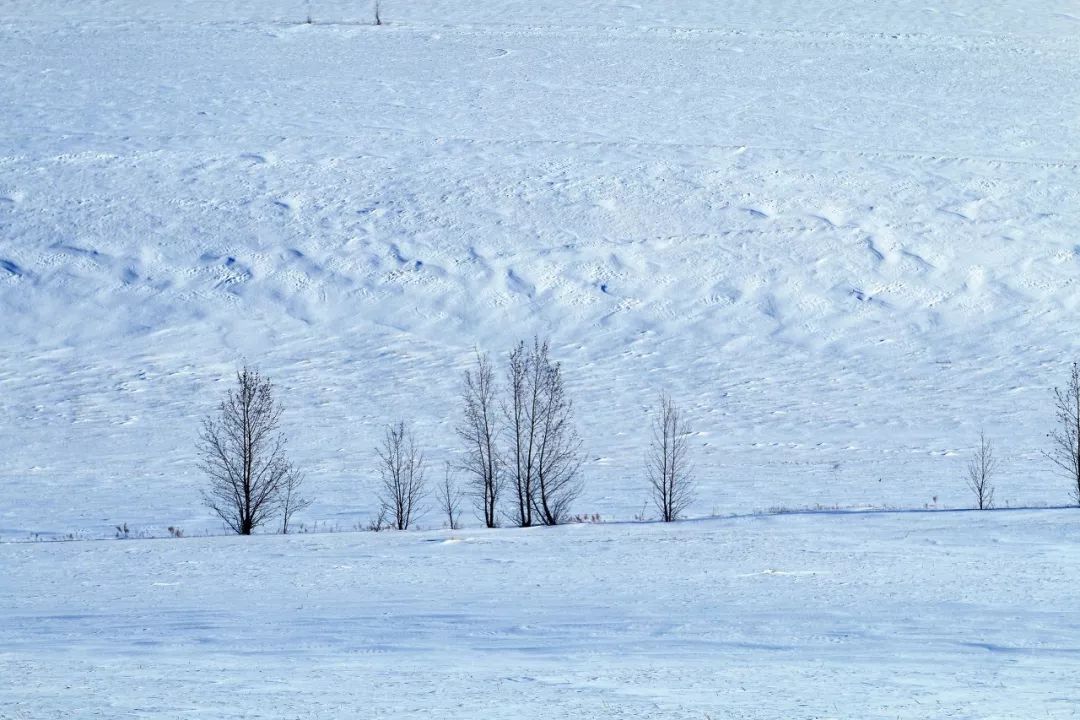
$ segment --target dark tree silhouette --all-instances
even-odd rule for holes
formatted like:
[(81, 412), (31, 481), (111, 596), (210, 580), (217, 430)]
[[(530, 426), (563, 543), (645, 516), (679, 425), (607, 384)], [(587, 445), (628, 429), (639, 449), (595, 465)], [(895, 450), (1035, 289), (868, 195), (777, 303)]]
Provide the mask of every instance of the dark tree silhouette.
[(382, 486), (379, 499), (382, 507), (394, 528), (406, 531), (419, 511), (419, 505), (425, 494), (425, 464), (423, 454), (417, 449), (412, 431), (403, 420), (386, 426), (383, 442), (377, 450)]
[(691, 431), (681, 412), (669, 395), (663, 393), (660, 397), (659, 405), (653, 426), (653, 434), (649, 450), (646, 456), (646, 468), (653, 501), (664, 523), (679, 519), (693, 500), (693, 479), (689, 456), (688, 441)]
[(979, 445), (968, 463), (967, 470), (967, 484), (975, 496), (978, 510), (992, 509), (993, 503), (994, 489), (992, 479), (997, 472), (998, 462), (994, 454), (992, 444), (986, 437), (984, 432), (980, 432)]
[[(275, 401), (273, 384), (256, 370), (245, 365), (237, 374), (235, 388), (228, 390), (216, 413), (204, 419), (198, 445), (201, 457), (200, 466), (210, 479), (210, 487), (202, 492), (205, 503), (237, 534), (249, 535), (281, 510), (283, 491), (294, 492), (300, 483), (298, 472), (288, 460), (285, 453), (286, 439), (278, 430), (283, 408)], [(299, 509), (294, 498), (292, 508)]]
[(488, 528), (497, 527), (497, 505), (502, 485), (502, 468), (498, 450), (499, 434), (495, 379), (489, 356), (477, 352), (475, 368), (465, 372), (462, 395), (464, 410), (462, 421), (457, 428), (457, 434), (464, 444), (466, 451), (464, 459), (458, 467), (469, 475), (468, 486), (475, 500), (478, 513)]

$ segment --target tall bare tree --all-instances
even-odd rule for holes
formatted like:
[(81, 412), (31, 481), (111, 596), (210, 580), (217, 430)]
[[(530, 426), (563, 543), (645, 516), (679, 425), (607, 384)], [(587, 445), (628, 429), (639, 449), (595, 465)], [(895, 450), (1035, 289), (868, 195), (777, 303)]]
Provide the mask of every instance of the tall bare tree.
[(537, 400), (536, 383), (531, 381), (533, 374), (533, 358), (526, 348), (524, 341), (520, 341), (510, 353), (507, 371), (507, 389), (508, 397), (503, 406), (504, 415), (507, 421), (509, 448), (506, 454), (507, 469), (513, 484), (514, 506), (509, 515), (518, 526), (528, 527), (533, 524), (534, 489), (533, 484), (535, 472), (533, 465), (535, 458), (533, 446), (536, 428), (535, 420)]
[(510, 354), (508, 369), (508, 399), (503, 408), (508, 425), (509, 448), (506, 453), (508, 473), (512, 478), (515, 504), (510, 514), (516, 524), (527, 527), (535, 523), (555, 525), (568, 520), (570, 504), (580, 495), (581, 441), (574, 426), (573, 405), (567, 394), (560, 364), (551, 360), (548, 342), (534, 338), (532, 347), (520, 341)]
[(689, 455), (689, 438), (692, 431), (679, 408), (667, 393), (661, 393), (653, 425), (651, 444), (646, 456), (646, 469), (653, 501), (664, 523), (678, 520), (693, 501), (694, 483)]
[(581, 441), (577, 433), (573, 417), (573, 405), (567, 394), (560, 363), (550, 361), (548, 354), (548, 342), (534, 345), (534, 381), (540, 388), (536, 410), (540, 420), (534, 423), (538, 432), (536, 443), (536, 492), (534, 496), (534, 507), (540, 521), (547, 526), (565, 523), (570, 517), (570, 506), (580, 496), (582, 489), (579, 473), (582, 460), (580, 455)]
[(285, 451), (286, 439), (279, 431), (282, 408), (274, 398), (274, 386), (256, 370), (245, 365), (237, 374), (235, 388), (228, 390), (215, 415), (205, 417), (199, 439), (200, 467), (209, 476), (210, 486), (203, 493), (204, 502), (237, 534), (248, 535), (265, 523), (280, 510), (283, 489), (297, 472), (288, 460)]
[(1052, 444), (1052, 449), (1044, 454), (1054, 462), (1069, 480), (1073, 500), (1080, 506), (1080, 367), (1075, 361), (1071, 367), (1069, 380), (1064, 388), (1055, 388), (1055, 413), (1058, 427), (1049, 434)]
[(419, 506), (425, 494), (425, 463), (423, 454), (417, 449), (412, 431), (402, 420), (386, 426), (383, 440), (377, 451), (382, 485), (379, 497), (381, 505), (390, 519), (393, 527), (399, 530), (407, 530), (419, 511)]
[(967, 484), (975, 496), (978, 510), (992, 509), (993, 505), (994, 488), (992, 480), (997, 471), (998, 461), (994, 454), (992, 444), (986, 437), (984, 432), (980, 431), (979, 444), (967, 465)]
[(456, 530), (460, 528), (460, 505), (463, 494), (455, 483), (451, 465), (447, 462), (443, 481), (436, 489), (436, 497), (441, 512), (446, 516), (449, 529)]
[(281, 533), (288, 534), (291, 521), (295, 513), (304, 510), (312, 504), (312, 500), (301, 495), (301, 487), (305, 480), (304, 475), (295, 469), (292, 470), (284, 477), (280, 493), (280, 511), (282, 520)]
[(497, 506), (502, 484), (502, 469), (498, 449), (499, 435), (496, 387), (493, 368), (488, 356), (477, 351), (475, 368), (465, 371), (462, 396), (464, 411), (462, 422), (457, 428), (457, 434), (466, 446), (466, 457), (460, 464), (460, 468), (470, 475), (469, 487), (475, 499), (478, 512), (488, 529), (498, 525)]

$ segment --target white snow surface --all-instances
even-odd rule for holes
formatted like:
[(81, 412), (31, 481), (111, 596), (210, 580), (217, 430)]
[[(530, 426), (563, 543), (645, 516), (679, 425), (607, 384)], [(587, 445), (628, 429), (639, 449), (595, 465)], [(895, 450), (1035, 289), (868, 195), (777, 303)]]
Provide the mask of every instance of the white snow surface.
[(221, 527), (200, 503), (194, 444), (199, 425), (245, 358), (268, 373), (280, 387), (292, 452), (317, 500), (304, 519), (348, 527), (366, 520), (374, 505), (373, 448), (385, 422), (412, 418), (434, 468), (455, 457), (459, 380), (475, 346), (502, 356), (519, 337), (550, 335), (574, 396), (586, 454), (580, 512), (627, 520), (641, 511), (648, 412), (661, 388), (672, 392), (694, 422), (700, 486), (694, 516), (776, 507), (966, 505), (962, 460), (985, 427), (1004, 462), (999, 504), (1062, 504), (1068, 491), (1041, 455), (1052, 420), (1048, 398), (1080, 346), (1075, 330), (1080, 298), (1080, 7), (1064, 0), (655, 2), (383, 0), (381, 28), (365, 2), (313, 2), (311, 25), (299, 1), (0, 0), (0, 482), (0, 537), (69, 533), (104, 537), (121, 521), (159, 535), (171, 524), (196, 533)]
[(904, 718), (1072, 718), (1080, 704), (1080, 623), (1075, 609), (1080, 601), (1080, 529), (1075, 510), (786, 515), (664, 524), (606, 524), (520, 530), (199, 538), (155, 540), (0, 544), (6, 581), (0, 584), (0, 718), (489, 718), (855, 718), (873, 720)]
[[(1068, 487), (1042, 455), (1053, 421), (1050, 394), (1080, 350), (1080, 4), (1072, 0), (662, 0), (382, 0), (379, 28), (367, 2), (312, 0), (272, 0), (0, 0), (0, 719), (79, 718), (1071, 718), (1080, 706), (1080, 527), (1075, 510), (1035, 508), (1068, 503)], [(233, 539), (202, 504), (194, 446), (199, 426), (246, 358), (277, 381), (292, 454), (316, 502), (297, 519), (308, 529), (347, 530), (367, 522), (375, 506), (374, 446), (386, 421), (413, 419), (434, 475), (456, 458), (459, 379), (476, 347), (501, 355), (533, 333), (550, 336), (573, 395), (585, 450), (585, 491), (574, 509), (610, 522), (552, 528), (444, 531), (430, 510), (415, 533), (326, 532)], [(667, 388), (693, 421), (698, 497), (687, 523), (630, 523), (647, 498), (642, 468), (651, 406)], [(982, 427), (1002, 460), (996, 496), (1001, 512), (940, 511), (971, 505), (962, 472)], [(107, 540), (123, 522), (139, 537), (183, 527), (186, 539)], [(874, 510), (757, 515), (767, 508), (838, 507)], [(70, 535), (80, 542), (22, 542)]]

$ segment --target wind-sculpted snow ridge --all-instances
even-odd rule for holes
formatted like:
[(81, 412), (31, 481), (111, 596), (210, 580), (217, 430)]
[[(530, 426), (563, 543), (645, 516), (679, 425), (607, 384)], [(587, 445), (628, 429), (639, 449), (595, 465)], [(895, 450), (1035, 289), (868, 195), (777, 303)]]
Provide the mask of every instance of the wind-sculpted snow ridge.
[(383, 27), (371, 27), (364, 3), (314, 2), (309, 26), (304, 3), (95, 0), (76, 4), (3, 0), (0, 4), (0, 480), (0, 537), (74, 532), (106, 537), (118, 523), (203, 531), (218, 528), (200, 501), (194, 449), (199, 417), (211, 409), (243, 358), (257, 365), (280, 387), (291, 451), (317, 500), (305, 518), (352, 527), (374, 509), (374, 448), (385, 422), (411, 418), (434, 467), (455, 456), (459, 381), (475, 347), (501, 354), (534, 333), (550, 336), (574, 399), (587, 454), (579, 512), (626, 520), (641, 512), (649, 409), (665, 387), (693, 422), (699, 489), (692, 516), (778, 506), (965, 504), (964, 462), (983, 427), (1002, 457), (998, 504), (1064, 503), (1068, 491), (1040, 454), (1052, 421), (1050, 391), (1080, 348), (1075, 330), (1080, 262), (1080, 71), (1075, 10), (1068, 2), (837, 3), (833, 2), (382, 2)]

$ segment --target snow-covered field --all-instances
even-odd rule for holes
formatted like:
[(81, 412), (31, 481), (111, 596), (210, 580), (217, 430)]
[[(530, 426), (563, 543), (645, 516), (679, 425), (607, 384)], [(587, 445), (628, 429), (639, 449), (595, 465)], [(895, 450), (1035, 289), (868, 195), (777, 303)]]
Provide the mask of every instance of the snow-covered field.
[(0, 718), (289, 718), (694, 718), (1016, 719), (1077, 717), (1080, 664), (1080, 525), (1073, 510), (784, 516), (675, 524), (570, 526), (555, 529), (287, 536), (1, 545)]
[[(470, 0), (383, 0), (380, 28), (368, 3), (340, 0), (299, 0), (0, 0), (0, 718), (966, 718), (1075, 717), (1080, 666), (1080, 528), (1075, 510), (754, 514), (775, 507), (969, 507), (962, 471), (982, 427), (1003, 461), (996, 494), (1000, 506), (1064, 505), (1069, 490), (1041, 454), (1053, 422), (1050, 393), (1080, 349), (1080, 5), (1074, 0), (741, 0)], [(655, 394), (668, 388), (692, 418), (699, 493), (689, 521), (671, 526), (623, 522), (545, 529), (413, 533), (333, 533), (230, 539), (200, 502), (194, 443), (199, 425), (245, 358), (277, 380), (292, 452), (316, 501), (298, 521), (344, 531), (368, 520), (375, 505), (373, 448), (384, 422), (411, 417), (434, 469), (455, 456), (458, 382), (475, 346), (500, 354), (531, 334), (549, 335), (566, 371), (587, 451), (579, 512), (627, 522), (646, 501), (642, 463)], [(38, 543), (32, 537), (109, 538), (122, 522), (140, 536), (182, 526), (185, 539)]]
[(969, 502), (959, 475), (981, 425), (999, 445), (1001, 504), (1064, 503), (1067, 491), (1040, 455), (1052, 420), (1048, 395), (1080, 348), (1075, 322), (1080, 303), (1080, 8), (1071, 1), (800, 2), (383, 1), (384, 27), (369, 26), (370, 6), (360, 2), (313, 2), (311, 26), (300, 1), (0, 0), (0, 480), (0, 538), (66, 532), (106, 535), (120, 521), (160, 533), (175, 523), (194, 533), (218, 527), (200, 503), (192, 448), (198, 425), (243, 357), (263, 367), (281, 386), (294, 454), (318, 499), (306, 518), (350, 527), (373, 509), (372, 449), (383, 422), (412, 416), (434, 464), (453, 456), (458, 377), (475, 345), (498, 353), (533, 333), (550, 334), (574, 392), (588, 456), (581, 511), (626, 520), (641, 510), (646, 411), (664, 386), (686, 405), (698, 431), (699, 516), (789, 505), (963, 506)]

